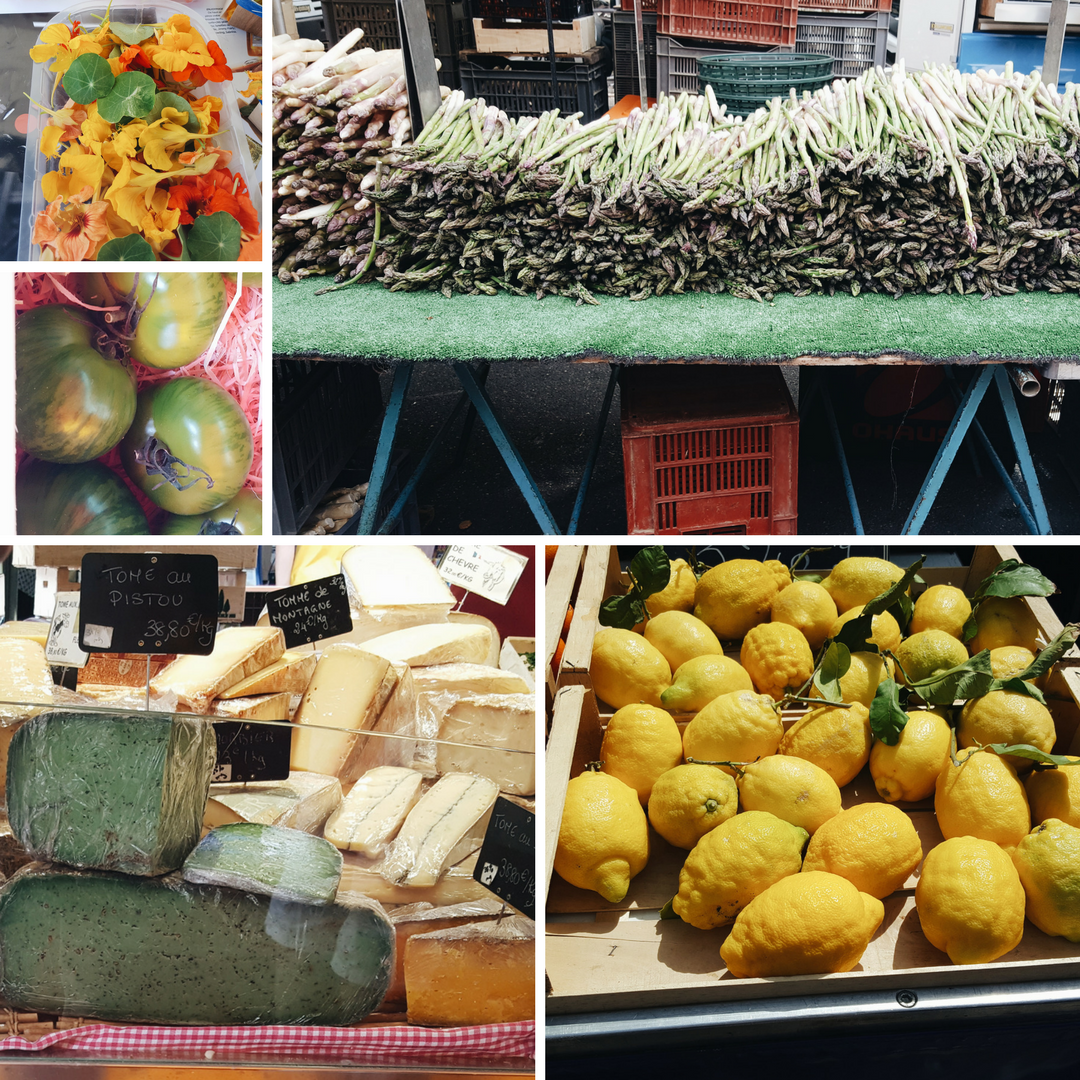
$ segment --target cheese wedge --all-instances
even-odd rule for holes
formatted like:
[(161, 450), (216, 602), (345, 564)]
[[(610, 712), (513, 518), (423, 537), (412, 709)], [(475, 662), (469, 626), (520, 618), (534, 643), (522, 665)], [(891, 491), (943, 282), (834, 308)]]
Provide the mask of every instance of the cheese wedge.
[(273, 693), (304, 693), (316, 666), (317, 658), (316, 653), (286, 650), (278, 660), (222, 692), (218, 697), (226, 699)]
[(367, 770), (358, 762), (367, 742), (357, 734), (376, 727), (401, 678), (401, 666), (354, 645), (330, 645), (320, 657), (294, 719), (297, 727), (292, 740), (291, 767), (338, 776), (343, 782), (350, 783)]
[(535, 794), (535, 700), (532, 694), (500, 695), (466, 694), (458, 696), (443, 714), (435, 754), (438, 773), (467, 772), (488, 777), (497, 783), (502, 791), (525, 796)]
[(490, 813), (498, 792), (498, 785), (484, 777), (452, 772), (443, 776), (417, 803), (409, 813), (396, 837), (389, 846), (380, 871), (392, 883), (415, 887), (431, 886), (437, 881), (445, 866), (453, 864), (464, 853), (458, 845), (475, 842), (474, 851), (480, 840), (475, 838), (476, 828)]
[(404, 966), (409, 1022), (429, 1026), (477, 1025), (528, 1020), (535, 1016), (535, 923), (524, 916), (516, 915), (501, 920), (468, 924), (411, 936), (406, 944)]
[(359, 611), (402, 609), (426, 612), (432, 622), (444, 621), (456, 602), (454, 595), (429, 558), (420, 548), (412, 546), (381, 546), (366, 545), (349, 548), (342, 557), (342, 568), (350, 588), (351, 596)]
[(457, 693), (506, 694), (531, 693), (531, 688), (520, 675), (484, 664), (452, 663), (414, 669), (413, 674), (419, 694), (447, 691)]
[(383, 877), (379, 870), (380, 863), (351, 852), (343, 852), (343, 868), (337, 896), (340, 903), (349, 903), (358, 898), (366, 897), (385, 905), (398, 905), (428, 902), (438, 907), (489, 898), (492, 894), (474, 876), (478, 855), (474, 853), (447, 868), (437, 882), (429, 887), (409, 887), (392, 884)]
[(26, 719), (39, 713), (41, 709), (31, 707), (36, 703), (51, 706), (53, 702), (53, 681), (43, 646), (34, 641), (14, 636), (0, 639), (0, 725)]
[(423, 776), (409, 767), (379, 766), (364, 773), (348, 793), (341, 804), (326, 823), (323, 836), (340, 849), (359, 852), (370, 858), (378, 858), (384, 853), (387, 842), (395, 836), (408, 813), (420, 798)]
[[(351, 629), (345, 633), (322, 639), (318, 642), (295, 646), (289, 651), (308, 655), (317, 654), (330, 645), (343, 643), (361, 645), (372, 639), (396, 631), (436, 622), (446, 622), (445, 618), (433, 620), (424, 609), (383, 609), (374, 614), (365, 610), (360, 612), (353, 611), (351, 615)], [(261, 627), (270, 625), (267, 613), (263, 611), (256, 623)]]
[(230, 627), (217, 632), (213, 652), (207, 656), (181, 655), (151, 680), (151, 689), (159, 694), (172, 690), (180, 702), (197, 712), (204, 713), (212, 700), (250, 675), (268, 666), (281, 657), (284, 651), (284, 633), (277, 627)]
[(203, 820), (203, 828), (212, 828), (225, 824), (248, 821), (299, 829), (316, 834), (342, 799), (341, 785), (335, 777), (292, 771), (286, 781), (263, 781), (245, 784), (212, 784)]
[(37, 642), (44, 650), (46, 646), (50, 629), (50, 623), (11, 620), (0, 624), (0, 638), (15, 637)]
[(408, 664), (412, 668), (452, 663), (486, 663), (493, 636), (486, 626), (471, 624), (430, 624), (397, 631), (374, 638), (365, 643), (366, 650), (389, 659)]
[(289, 721), (291, 696), (287, 693), (274, 693), (227, 699), (217, 699), (212, 703), (210, 715), (233, 719), (246, 719), (268, 721)]

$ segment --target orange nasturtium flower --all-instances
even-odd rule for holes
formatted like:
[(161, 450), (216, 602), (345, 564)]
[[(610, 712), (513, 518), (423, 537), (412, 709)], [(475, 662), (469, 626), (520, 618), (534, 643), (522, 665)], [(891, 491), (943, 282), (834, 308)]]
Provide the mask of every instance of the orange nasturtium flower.
[(56, 198), (36, 218), (32, 239), (33, 243), (41, 246), (44, 257), (67, 261), (80, 261), (94, 257), (101, 246), (111, 238), (107, 219), (109, 206), (103, 201), (89, 202), (93, 193), (91, 187), (86, 187), (67, 200)]
[(243, 233), (250, 234), (259, 232), (258, 216), (253, 205), (242, 177), (232, 174), (228, 169), (222, 168), (173, 186), (169, 191), (169, 206), (180, 209), (180, 223), (191, 224), (197, 216), (206, 215), (219, 211), (226, 211), (239, 222)]

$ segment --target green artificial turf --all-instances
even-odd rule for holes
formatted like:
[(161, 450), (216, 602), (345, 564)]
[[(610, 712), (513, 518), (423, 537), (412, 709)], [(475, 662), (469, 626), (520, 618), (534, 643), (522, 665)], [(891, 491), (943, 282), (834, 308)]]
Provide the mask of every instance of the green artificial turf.
[(596, 356), (621, 362), (673, 358), (776, 362), (807, 356), (874, 358), (893, 354), (925, 362), (977, 362), (983, 360), (1021, 360), (1031, 363), (1080, 359), (1080, 299), (1071, 294), (1027, 293), (1004, 297), (909, 294), (897, 299), (877, 294), (794, 297), (786, 293), (764, 305), (730, 296), (695, 293), (636, 301), (601, 295), (598, 307), (559, 297), (480, 296), (456, 295), (449, 299), (432, 292), (390, 292), (378, 284), (354, 286), (318, 297), (314, 293), (331, 282), (326, 278), (311, 278), (287, 286), (273, 283), (273, 344), (275, 355), (316, 356), (331, 359), (455, 361), (570, 358)]

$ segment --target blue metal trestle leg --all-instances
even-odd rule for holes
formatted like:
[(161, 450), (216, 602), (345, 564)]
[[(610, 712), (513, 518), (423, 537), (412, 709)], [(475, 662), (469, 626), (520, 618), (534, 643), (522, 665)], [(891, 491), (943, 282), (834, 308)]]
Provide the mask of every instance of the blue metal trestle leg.
[(385, 410), (371, 475), (362, 513), (357, 530), (358, 534), (369, 535), (374, 531), (377, 513), (388, 469), (398, 422), (400, 418), (413, 367), (412, 363), (401, 363), (396, 366), (389, 401)]

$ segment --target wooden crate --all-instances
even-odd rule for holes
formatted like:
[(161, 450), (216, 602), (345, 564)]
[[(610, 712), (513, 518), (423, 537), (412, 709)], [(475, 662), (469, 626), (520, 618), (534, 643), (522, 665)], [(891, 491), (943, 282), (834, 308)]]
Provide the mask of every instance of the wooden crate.
[[(473, 26), (477, 52), (504, 55), (547, 55), (549, 43), (546, 25), (507, 23), (503, 20), (474, 18)], [(591, 16), (576, 19), (570, 24), (556, 24), (553, 28), (554, 47), (556, 55), (582, 55), (596, 47), (596, 20)]]
[[(613, 710), (595, 698), (586, 674), (592, 641), (577, 641), (572, 667), (566, 664), (570, 640), (554, 687), (546, 759), (546, 802), (545, 841), (548, 915), (545, 950), (548, 1013), (554, 1015), (878, 990), (1080, 978), (1080, 946), (1046, 935), (1027, 922), (1021, 945), (991, 965), (954, 966), (922, 936), (913, 900), (918, 868), (899, 890), (885, 900), (885, 919), (855, 971), (840, 974), (766, 979), (735, 979), (728, 975), (718, 955), (727, 930), (701, 931), (678, 920), (658, 921), (659, 909), (677, 892), (679, 872), (687, 853), (671, 846), (650, 830), (650, 865), (632, 881), (626, 898), (617, 905), (604, 901), (596, 893), (568, 886), (552, 869), (567, 781), (598, 757), (604, 727)], [(1057, 752), (1080, 754), (1080, 656), (1074, 648), (1052, 671), (1044, 690), (1058, 730)], [(924, 569), (922, 575), (928, 584), (946, 583), (973, 589), (1001, 560), (1017, 556), (1014, 549), (1003, 545), (979, 546), (970, 567)], [(905, 805), (926, 852), (941, 840), (931, 800)], [(605, 596), (616, 590), (618, 565), (609, 548), (584, 550), (583, 564), (593, 551), (593, 592), (602, 562), (606, 566)], [(878, 799), (868, 768), (842, 789), (844, 807)], [(1048, 642), (1062, 627), (1044, 598), (1027, 598)], [(568, 596), (581, 595), (560, 579), (558, 596), (548, 593), (548, 623), (561, 622)], [(802, 711), (793, 709), (784, 724), (794, 723)], [(681, 728), (691, 718), (676, 716)]]

